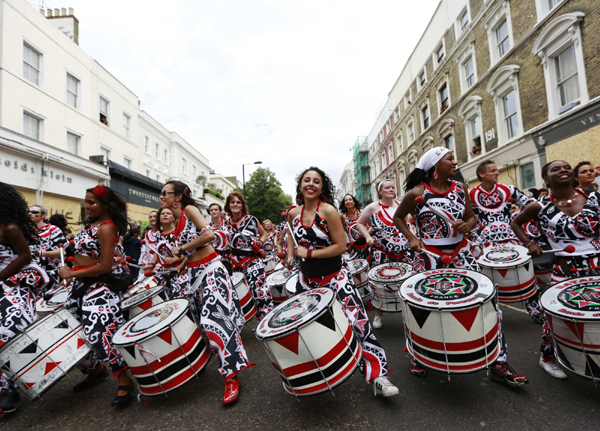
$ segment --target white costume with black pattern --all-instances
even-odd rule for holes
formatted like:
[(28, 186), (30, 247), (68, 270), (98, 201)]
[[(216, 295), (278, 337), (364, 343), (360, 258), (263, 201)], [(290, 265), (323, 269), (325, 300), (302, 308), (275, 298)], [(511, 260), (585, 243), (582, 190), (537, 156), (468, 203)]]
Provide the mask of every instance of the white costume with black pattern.
[(360, 218), (361, 212), (356, 209), (356, 218), (352, 219), (346, 213), (344, 220), (346, 235), (347, 236), (350, 260), (361, 259), (368, 259), (370, 252), (369, 247), (365, 240), (360, 233), (357, 226), (358, 219)]
[[(68, 242), (66, 237), (60, 228), (49, 223), (47, 223), (37, 230), (34, 242), (30, 246), (31, 252), (45, 252), (59, 249), (60, 246), (66, 247)], [(46, 288), (37, 292), (38, 296), (43, 294), (48, 290), (58, 286), (60, 282), (58, 274), (58, 269), (61, 262), (60, 258), (51, 259), (46, 257), (36, 257), (35, 262), (44, 269), (50, 280)]]
[(146, 265), (151, 263), (153, 258), (150, 247), (147, 245), (155, 246), (156, 244), (157, 238), (160, 233), (159, 231), (154, 232), (152, 229), (148, 229), (144, 236), (145, 243), (141, 245), (141, 250), (140, 257), (138, 261), (139, 265)]
[(378, 210), (369, 218), (369, 222), (372, 228), (371, 237), (376, 241), (371, 248), (368, 260), (371, 267), (384, 263), (394, 261), (403, 261), (408, 263), (411, 261), (409, 249), (409, 241), (399, 231), (393, 222), (393, 218), (399, 202), (395, 200), (392, 206), (387, 206), (378, 201)]
[[(158, 278), (165, 287), (165, 291), (168, 297), (172, 299), (188, 295), (189, 289), (189, 281), (187, 273), (179, 276), (175, 271), (170, 274), (158, 275), (155, 277)], [(156, 248), (159, 254), (157, 255), (159, 264), (163, 271), (174, 270), (180, 265), (180, 262), (172, 265), (167, 264), (163, 257), (174, 257), (173, 251), (176, 247), (175, 229), (167, 234), (159, 233), (156, 237)]]

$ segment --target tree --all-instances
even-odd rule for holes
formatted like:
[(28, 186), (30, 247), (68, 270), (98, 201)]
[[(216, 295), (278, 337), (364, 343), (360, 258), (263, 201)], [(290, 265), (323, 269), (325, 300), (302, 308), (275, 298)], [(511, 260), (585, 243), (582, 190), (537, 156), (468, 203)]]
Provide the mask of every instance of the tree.
[(204, 189), (208, 180), (206, 176), (204, 175), (199, 175), (198, 177), (197, 175), (196, 181), (195, 179), (197, 185), (201, 188)]
[(258, 168), (251, 176), (249, 180), (246, 184), (246, 200), (250, 213), (258, 218), (260, 222), (269, 219), (275, 224), (279, 222), (281, 218), (281, 212), (292, 203), (291, 197), (285, 194), (281, 188), (281, 184), (277, 179), (274, 173), (268, 168)]

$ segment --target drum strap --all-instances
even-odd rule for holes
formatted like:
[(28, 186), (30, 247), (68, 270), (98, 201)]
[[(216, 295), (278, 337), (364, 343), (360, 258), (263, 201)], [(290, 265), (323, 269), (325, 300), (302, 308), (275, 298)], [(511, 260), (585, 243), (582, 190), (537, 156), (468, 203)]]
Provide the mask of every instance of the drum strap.
[(451, 260), (455, 260), (454, 259), (463, 248), (469, 244), (467, 239), (463, 237), (462, 241), (457, 244), (453, 252), (451, 253), (447, 253), (434, 246), (430, 245), (424, 244), (426, 249), (430, 251), (441, 255), (442, 256), (450, 256)]
[[(399, 261), (403, 258), (406, 253), (406, 250), (401, 253), (402, 254), (396, 255), (391, 254), (384, 249), (379, 247), (375, 244), (373, 248), (385, 254), (390, 260), (395, 261)], [(372, 251), (371, 254), (372, 256)]]

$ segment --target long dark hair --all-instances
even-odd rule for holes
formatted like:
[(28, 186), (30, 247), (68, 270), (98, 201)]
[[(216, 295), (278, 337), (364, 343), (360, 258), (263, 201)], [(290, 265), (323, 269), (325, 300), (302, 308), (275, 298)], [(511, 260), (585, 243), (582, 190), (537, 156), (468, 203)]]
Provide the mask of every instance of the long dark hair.
[(190, 188), (184, 183), (180, 181), (172, 180), (165, 183), (165, 185), (169, 184), (173, 186), (173, 188), (175, 195), (181, 195), (181, 203), (183, 207), (190, 205), (196, 206), (196, 201), (191, 197), (190, 192)]
[(347, 196), (350, 196), (353, 200), (356, 210), (360, 210), (361, 209), (361, 205), (359, 201), (352, 194), (348, 193), (343, 198), (339, 205), (339, 211), (344, 214), (347, 214), (348, 211), (345, 205), (345, 200)]
[(425, 183), (429, 183), (435, 171), (435, 166), (430, 169), (427, 173), (425, 170), (418, 168), (413, 169), (408, 176), (405, 182), (404, 189), (405, 193), (407, 193), (415, 187), (420, 184)]
[(315, 171), (321, 176), (322, 180), (322, 195), (325, 199), (326, 202), (334, 206), (335, 187), (329, 176), (323, 171), (317, 167), (312, 166), (301, 173), (297, 178), (297, 185), (296, 192), (297, 190), (296, 202), (300, 205), (304, 204), (304, 199), (301, 192), (301, 185), (302, 179), (307, 172), (311, 171)]
[(11, 186), (0, 181), (0, 202), (3, 202), (0, 206), (0, 225), (7, 225), (12, 222), (17, 226), (24, 236), (28, 243), (32, 243), (36, 237), (35, 233), (37, 229), (29, 217), (27, 203), (21, 194)]
[(62, 214), (57, 213), (52, 215), (49, 219), (49, 223), (56, 226), (64, 233), (66, 232), (68, 223), (66, 217)]
[[(108, 210), (111, 221), (116, 225), (119, 235), (125, 235), (129, 227), (127, 215), (127, 208), (125, 203), (119, 195), (115, 191), (108, 187), (104, 186), (97, 186), (89, 189), (85, 192), (94, 194), (95, 198)], [(88, 217), (84, 222), (86, 228), (92, 225), (98, 219)]]
[(249, 214), (248, 206), (242, 194), (238, 191), (234, 191), (229, 194), (226, 199), (226, 204), (225, 202), (224, 210), (229, 217), (233, 218), (233, 216), (230, 207), (231, 201), (235, 196), (239, 199), (242, 204), (241, 217), (243, 217)]

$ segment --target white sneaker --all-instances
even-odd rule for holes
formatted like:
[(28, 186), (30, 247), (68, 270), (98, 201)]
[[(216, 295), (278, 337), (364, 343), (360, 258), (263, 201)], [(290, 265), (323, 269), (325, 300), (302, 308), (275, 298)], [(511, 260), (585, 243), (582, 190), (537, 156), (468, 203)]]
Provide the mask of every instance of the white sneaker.
[(383, 327), (383, 325), (382, 316), (375, 316), (374, 319), (372, 326), (375, 329), (379, 329)]
[(565, 372), (561, 369), (555, 358), (554, 360), (544, 361), (541, 356), (539, 363), (542, 369), (548, 374), (553, 377), (557, 379), (567, 379), (568, 377)]
[(387, 397), (399, 394), (399, 389), (394, 385), (391, 382), (387, 376), (381, 376), (376, 378), (373, 382), (374, 392), (375, 395), (382, 395), (383, 397)]

